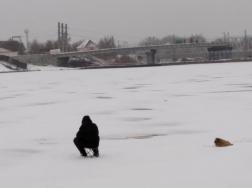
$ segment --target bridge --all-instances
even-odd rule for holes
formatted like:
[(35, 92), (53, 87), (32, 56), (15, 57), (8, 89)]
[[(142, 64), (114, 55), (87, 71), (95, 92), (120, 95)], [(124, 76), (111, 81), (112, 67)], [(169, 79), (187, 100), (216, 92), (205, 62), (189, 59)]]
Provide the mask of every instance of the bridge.
[(80, 52), (82, 51), (72, 52), (66, 52), (62, 53), (54, 54), (59, 61), (61, 60), (66, 61), (70, 59), (72, 57), (79, 57), (87, 55), (91, 55), (110, 54), (116, 54), (125, 55), (139, 53), (145, 53), (147, 58), (147, 63), (150, 64), (155, 64), (156, 59), (155, 57), (158, 50), (166, 50), (170, 51), (178, 49), (186, 49), (195, 48), (193, 49), (201, 48), (205, 48), (207, 49), (213, 47), (230, 47), (230, 43), (184, 43), (182, 44), (173, 44), (157, 45), (145, 46), (137, 47), (119, 48), (115, 48), (103, 49), (86, 51)]
[[(211, 52), (211, 49), (225, 49), (232, 48), (229, 43), (185, 43), (181, 44), (177, 44), (169, 45), (171, 44), (163, 45), (156, 45), (139, 47), (119, 48), (115, 48), (95, 50), (80, 52), (69, 52), (54, 54), (40, 54), (20, 55), (9, 58), (9, 62), (10, 62), (22, 68), (20, 64), (24, 64), (25, 67), (27, 64), (42, 65), (53, 65), (57, 66), (60, 64), (68, 63), (71, 58), (79, 58), (81, 59), (87, 57), (88, 55), (93, 56), (98, 56), (103, 54), (107, 54), (112, 57), (116, 55), (122, 55), (141, 54), (142, 57), (146, 57), (147, 65), (154, 65), (156, 62), (157, 52), (164, 50), (166, 54), (172, 54), (172, 58), (181, 57), (190, 57), (191, 53), (177, 54), (176, 52), (180, 53), (180, 49), (185, 51), (193, 49), (193, 53), (195, 53), (197, 57), (203, 57), (202, 55), (212, 56), (210, 54), (217, 55), (213, 52)], [(206, 53), (202, 54), (201, 52), (203, 48)]]

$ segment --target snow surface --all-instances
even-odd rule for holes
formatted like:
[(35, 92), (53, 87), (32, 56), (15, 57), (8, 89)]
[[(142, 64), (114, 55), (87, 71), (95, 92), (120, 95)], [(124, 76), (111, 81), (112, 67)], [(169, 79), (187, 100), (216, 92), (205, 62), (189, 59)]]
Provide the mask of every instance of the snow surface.
[(2, 61), (0, 61), (0, 72), (8, 72), (12, 70), (3, 65), (6, 63)]
[(5, 72), (11, 70), (9, 69), (4, 66), (4, 65), (0, 64), (0, 72)]
[(45, 66), (41, 66), (29, 64), (27, 66), (27, 70), (30, 71), (49, 71), (62, 70), (66, 70), (75, 69), (77, 68), (72, 68), (60, 67), (51, 65)]
[[(239, 187), (246, 188), (252, 187), (252, 133), (252, 63), (229, 63), (225, 64), (215, 64), (138, 68), (86, 70), (45, 71), (22, 73), (0, 74), (0, 187), (7, 188), (92, 188), (137, 188), (141, 187), (202, 188), (222, 187), (235, 188)], [(77, 151), (72, 142), (73, 138), (80, 125), (81, 117), (88, 113), (99, 127), (101, 137), (100, 158), (82, 158)], [(221, 137), (232, 142), (235, 146), (224, 148), (216, 148), (213, 144), (215, 137)]]
[[(46, 66), (40, 66), (29, 64), (27, 66), (27, 70), (30, 71), (47, 71), (64, 70), (68, 70), (73, 69), (75, 68), (71, 68), (59, 67), (50, 65)], [(19, 70), (14, 70), (18, 68), (13, 65), (9, 64), (8, 62), (0, 61), (0, 73), (9, 72), (15, 72)], [(14, 69), (10, 69), (3, 65), (8, 65), (8, 66), (13, 68)]]

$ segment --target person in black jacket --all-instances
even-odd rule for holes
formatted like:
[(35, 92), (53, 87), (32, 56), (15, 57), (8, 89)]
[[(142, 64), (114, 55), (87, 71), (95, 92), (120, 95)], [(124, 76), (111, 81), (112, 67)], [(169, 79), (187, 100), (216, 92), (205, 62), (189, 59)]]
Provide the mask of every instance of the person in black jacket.
[(98, 150), (100, 138), (99, 137), (99, 131), (97, 125), (93, 123), (89, 116), (84, 116), (82, 120), (82, 124), (78, 131), (74, 140), (74, 143), (81, 154), (83, 157), (87, 156), (87, 154), (85, 150), (85, 148), (89, 148), (89, 149), (93, 150), (93, 155), (96, 157), (100, 156), (99, 155), (99, 150)]

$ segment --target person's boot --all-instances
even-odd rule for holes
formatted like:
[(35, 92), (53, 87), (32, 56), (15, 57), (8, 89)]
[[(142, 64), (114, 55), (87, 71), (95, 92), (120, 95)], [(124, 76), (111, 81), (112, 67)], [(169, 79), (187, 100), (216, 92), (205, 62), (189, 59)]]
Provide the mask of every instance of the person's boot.
[(83, 157), (87, 157), (87, 153), (85, 151), (85, 150), (81, 152), (81, 154)]
[(83, 146), (76, 137), (74, 140), (74, 143), (77, 148), (82, 156), (85, 157), (87, 156), (87, 154)]
[(95, 157), (99, 157), (99, 152), (98, 148), (94, 148), (96, 149), (93, 149), (93, 154)]

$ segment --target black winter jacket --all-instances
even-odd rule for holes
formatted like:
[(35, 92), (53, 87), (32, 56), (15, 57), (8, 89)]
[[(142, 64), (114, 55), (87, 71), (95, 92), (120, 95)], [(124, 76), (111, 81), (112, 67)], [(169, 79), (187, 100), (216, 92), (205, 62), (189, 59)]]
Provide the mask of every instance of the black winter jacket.
[(97, 125), (91, 122), (83, 122), (76, 135), (77, 139), (86, 147), (91, 148), (97, 148), (99, 145), (100, 138), (99, 137), (99, 131)]

